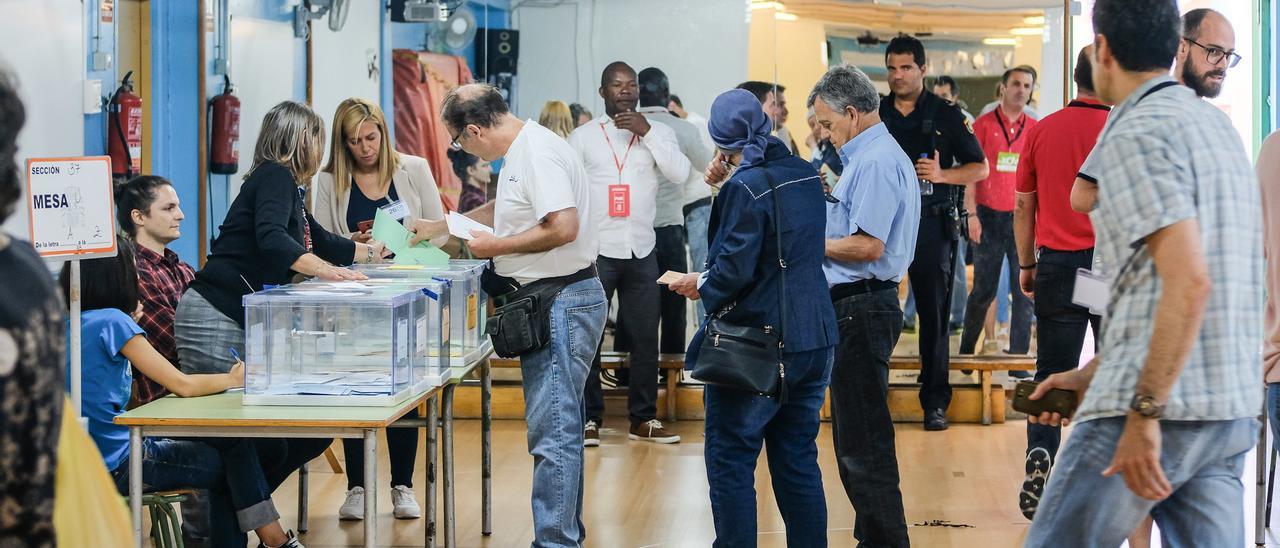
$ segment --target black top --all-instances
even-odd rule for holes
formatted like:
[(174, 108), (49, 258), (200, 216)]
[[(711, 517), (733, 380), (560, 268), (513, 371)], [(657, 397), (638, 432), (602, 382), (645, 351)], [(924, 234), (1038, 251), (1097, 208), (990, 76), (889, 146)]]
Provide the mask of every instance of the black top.
[(371, 200), (353, 181), (350, 187), (346, 221), (348, 232), (359, 232), (358, 223), (375, 219), (376, 210), (380, 207), (388, 205), (399, 199), (394, 184), (389, 186), (389, 191), (387, 196), (379, 200)]
[[(942, 100), (928, 90), (923, 90), (917, 101), (915, 108), (909, 115), (904, 116), (894, 107), (894, 99), (892, 95), (881, 98), (880, 116), (891, 134), (906, 153), (913, 163), (924, 154), (932, 154), (934, 147), (938, 152), (941, 169), (949, 169), (956, 164), (986, 162), (986, 156), (960, 109)], [(936, 190), (932, 195), (920, 197), (922, 209), (945, 204), (959, 196), (962, 186), (948, 185), (955, 188), (950, 192), (940, 192)], [(926, 134), (922, 122), (932, 118), (934, 131), (932, 135)]]
[(197, 274), (190, 287), (195, 290), (226, 316), (242, 325), (244, 321), (243, 295), (262, 289), (264, 284), (277, 285), (288, 283), (292, 276), (291, 265), (308, 251), (307, 241), (309, 236), (311, 251), (321, 258), (336, 264), (350, 264), (354, 258), (355, 242), (326, 231), (305, 208), (300, 189), (287, 169), (281, 165), (269, 163), (258, 167), (245, 181), (227, 213), (212, 246), (205, 266)]
[(0, 526), (0, 546), (52, 547), (56, 541), (53, 523), (56, 464), (64, 393), (68, 388), (64, 380), (66, 343), (65, 308), (47, 268), (30, 244), (0, 235), (0, 305), (0, 403), (0, 504), (6, 516)]

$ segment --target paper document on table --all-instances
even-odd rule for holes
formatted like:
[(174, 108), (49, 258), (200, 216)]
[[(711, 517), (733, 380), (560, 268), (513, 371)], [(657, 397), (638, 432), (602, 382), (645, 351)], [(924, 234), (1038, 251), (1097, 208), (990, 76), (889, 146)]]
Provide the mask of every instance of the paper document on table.
[(668, 285), (678, 280), (685, 275), (679, 272), (673, 271), (666, 271), (657, 281), (657, 284)]
[(470, 218), (456, 212), (451, 212), (447, 215), (446, 220), (450, 234), (461, 239), (470, 240), (473, 238), (472, 231), (478, 231), (490, 234), (494, 234), (494, 229)]

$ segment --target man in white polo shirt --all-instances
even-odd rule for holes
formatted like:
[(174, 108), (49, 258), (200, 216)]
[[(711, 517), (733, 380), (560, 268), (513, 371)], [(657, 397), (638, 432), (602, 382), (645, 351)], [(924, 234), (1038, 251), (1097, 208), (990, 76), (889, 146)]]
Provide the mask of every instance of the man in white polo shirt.
[[(677, 443), (681, 437), (665, 430), (656, 417), (659, 293), (656, 281), (660, 275), (654, 250), (656, 239), (654, 223), (657, 207), (658, 184), (684, 184), (692, 165), (681, 151), (674, 131), (663, 123), (647, 120), (644, 114), (637, 112), (639, 89), (636, 71), (623, 62), (613, 62), (604, 69), (599, 92), (604, 101), (606, 114), (578, 127), (567, 140), (580, 155), (588, 176), (592, 203), (599, 213), (600, 256), (597, 262), (607, 297), (619, 292), (620, 336), (630, 343), (628, 412), (631, 424), (629, 439), (662, 443)], [(589, 446), (599, 446), (599, 430), (605, 409), (597, 359), (587, 380), (585, 442)]]
[(594, 266), (598, 247), (586, 174), (577, 155), (562, 138), (532, 121), (522, 121), (510, 113), (497, 89), (484, 83), (457, 87), (442, 103), (442, 117), (454, 146), (488, 161), (504, 157), (493, 204), (494, 234), (475, 232), (468, 245), (474, 255), (493, 259), (496, 274), (513, 279), (524, 289), (562, 287), (550, 301), (550, 337), (545, 346), (520, 354), (530, 454), (534, 456), (532, 499), (535, 546), (580, 546), (586, 534), (582, 524), (583, 476), (583, 389), (606, 320), (607, 302)]

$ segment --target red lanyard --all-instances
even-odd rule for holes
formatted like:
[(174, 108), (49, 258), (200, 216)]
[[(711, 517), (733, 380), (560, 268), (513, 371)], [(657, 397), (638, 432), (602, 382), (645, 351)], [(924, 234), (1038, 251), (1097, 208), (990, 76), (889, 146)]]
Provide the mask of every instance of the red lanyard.
[(1022, 134), (1025, 127), (1026, 117), (1025, 112), (1021, 118), (1022, 122), (1016, 127), (1017, 131), (1011, 139), (1001, 116), (999, 107), (997, 107), (995, 111), (995, 116), (998, 123), (1010, 148), (1012, 148), (1013, 144), (1019, 139)]
[(601, 123), (600, 126), (603, 134), (609, 147), (619, 173), (619, 179), (621, 180), (623, 170), (632, 148), (638, 137), (634, 133), (632, 136), (622, 159), (619, 161), (614, 148), (605, 128), (605, 123)]

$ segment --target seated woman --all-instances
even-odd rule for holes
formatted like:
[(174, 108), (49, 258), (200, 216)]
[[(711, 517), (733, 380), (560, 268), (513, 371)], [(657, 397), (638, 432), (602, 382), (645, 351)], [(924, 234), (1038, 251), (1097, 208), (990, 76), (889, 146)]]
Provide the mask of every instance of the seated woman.
[[(360, 224), (373, 220), (377, 210), (382, 209), (398, 220), (443, 222), (445, 214), (435, 182), (426, 159), (394, 151), (391, 145), (385, 116), (377, 104), (362, 98), (350, 98), (341, 103), (334, 114), (329, 162), (315, 178), (313, 206), (317, 221), (325, 230), (348, 236), (357, 242), (370, 242), (370, 228)], [(391, 471), (393, 514), (398, 519), (417, 519), (422, 513), (411, 488), (418, 443), (418, 428), (400, 428), (387, 430)], [(346, 499), (338, 511), (342, 520), (361, 520), (364, 516), (363, 453), (361, 440), (344, 438), (343, 443), (347, 466), (348, 489)], [(433, 245), (442, 246), (448, 239), (448, 233), (430, 240)], [(418, 417), (416, 409), (407, 416)]]
[[(179, 397), (204, 396), (244, 385), (244, 365), (227, 355), (228, 373), (184, 374), (163, 357), (149, 342), (136, 321), (143, 311), (139, 302), (137, 274), (132, 243), (118, 237), (118, 256), (82, 261), (81, 314), (81, 355), (82, 413), (88, 420), (89, 429), (121, 494), (129, 493), (129, 428), (113, 424), (114, 418), (123, 412), (130, 399), (132, 383), (131, 365)], [(233, 438), (187, 439), (143, 438), (143, 485), (146, 492), (190, 487), (208, 490), (211, 541), (217, 546), (246, 546), (246, 531), (255, 530), (263, 546), (299, 548), (303, 545), (281, 527), (267, 487), (267, 480), (253, 441)], [(64, 295), (69, 295), (69, 263), (64, 264), (60, 277)]]

